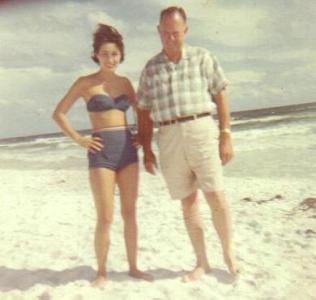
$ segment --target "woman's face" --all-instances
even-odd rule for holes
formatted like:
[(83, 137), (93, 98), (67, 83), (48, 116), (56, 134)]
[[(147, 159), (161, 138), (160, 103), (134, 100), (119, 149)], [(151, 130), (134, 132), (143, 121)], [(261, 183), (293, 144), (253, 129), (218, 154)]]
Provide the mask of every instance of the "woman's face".
[(102, 69), (110, 71), (114, 71), (119, 63), (121, 62), (121, 53), (119, 49), (115, 43), (104, 43), (100, 48), (96, 56)]

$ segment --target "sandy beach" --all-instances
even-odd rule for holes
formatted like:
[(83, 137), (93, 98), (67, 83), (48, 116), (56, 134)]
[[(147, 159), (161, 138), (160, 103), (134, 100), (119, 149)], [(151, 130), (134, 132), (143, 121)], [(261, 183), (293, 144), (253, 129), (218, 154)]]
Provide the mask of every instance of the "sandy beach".
[[(33, 0), (0, 0), (0, 300), (316, 300), (316, 38), (316, 1), (234, 1), (189, 0), (117, 1), (89, 0), (72, 1)], [(103, 289), (90, 286), (96, 277), (97, 264), (94, 246), (96, 211), (89, 183), (87, 149), (78, 145), (69, 135), (82, 145), (92, 144), (72, 132), (71, 127), (82, 136), (91, 136), (92, 132), (107, 127), (141, 124), (143, 118), (135, 110), (135, 106), (149, 111), (154, 125), (152, 148), (159, 162), (157, 138), (160, 126), (178, 126), (172, 122), (156, 122), (184, 117), (183, 121), (194, 123), (198, 117), (213, 118), (222, 132), (231, 129), (234, 157), (224, 168), (224, 185), (232, 216), (233, 242), (240, 273), (237, 278), (230, 274), (222, 256), (220, 241), (213, 225), (210, 209), (199, 190), (200, 212), (204, 223), (207, 254), (212, 270), (198, 281), (186, 283), (181, 278), (195, 267), (195, 256), (183, 219), (181, 201), (171, 199), (160, 170), (153, 176), (145, 172), (139, 148), (140, 171), (139, 190), (137, 202), (138, 244), (138, 268), (154, 276), (153, 283), (129, 277), (118, 188), (115, 192), (115, 207), (106, 268), (108, 280)], [(199, 143), (186, 141), (194, 151), (183, 151), (191, 157)], [(187, 225), (193, 217), (186, 217)]]
[(0, 299), (42, 299), (70, 300), (89, 299), (142, 299), (146, 300), (181, 299), (315, 299), (316, 291), (315, 280), (316, 250), (315, 209), (298, 205), (305, 199), (316, 195), (314, 182), (304, 179), (282, 180), (254, 178), (226, 178), (226, 191), (232, 207), (234, 226), (234, 238), (237, 255), (243, 269), (240, 277), (236, 280), (229, 275), (223, 262), (219, 242), (209, 218), (208, 208), (201, 197), (201, 211), (204, 221), (209, 259), (214, 271), (195, 283), (183, 283), (180, 276), (194, 266), (194, 256), (182, 220), (179, 202), (170, 200), (161, 175), (153, 176), (141, 171), (140, 189), (138, 203), (139, 245), (139, 264), (142, 269), (150, 272), (156, 279), (153, 283), (135, 280), (127, 276), (127, 266), (120, 214), (118, 194), (116, 193), (115, 219), (112, 227), (111, 246), (108, 261), (109, 281), (105, 290), (98, 290), (90, 287), (90, 281), (94, 278), (95, 258), (93, 248), (93, 237), (95, 221), (95, 212), (87, 178), (87, 170), (22, 169), (18, 170), (8, 169), (0, 171), (0, 219), (1, 223), (0, 272)]
[[(137, 208), (139, 232), (139, 268), (151, 273), (155, 279), (153, 283), (136, 280), (128, 276), (119, 197), (116, 190), (114, 222), (111, 229), (111, 244), (107, 265), (109, 280), (105, 290), (98, 290), (90, 287), (90, 282), (94, 279), (96, 263), (93, 244), (96, 215), (88, 180), (86, 151), (64, 136), (49, 136), (41, 135), (29, 138), (25, 137), (0, 142), (0, 300), (93, 300), (98, 299), (121, 300), (227, 300), (316, 300), (316, 230), (315, 111), (308, 106), (303, 112), (297, 112), (290, 107), (285, 115), (252, 116), (248, 119), (233, 120), (233, 135), (235, 158), (224, 168), (226, 192), (231, 206), (234, 228), (234, 241), (237, 257), (242, 268), (241, 276), (236, 280), (228, 273), (222, 258), (220, 244), (212, 224), (208, 207), (200, 193), (200, 207), (205, 227), (207, 252), (213, 271), (197, 282), (183, 283), (180, 277), (195, 266), (194, 255), (183, 223), (180, 201), (171, 200), (160, 172), (155, 176), (145, 173), (141, 164), (139, 193)], [(157, 147), (154, 138), (153, 149), (157, 154)]]

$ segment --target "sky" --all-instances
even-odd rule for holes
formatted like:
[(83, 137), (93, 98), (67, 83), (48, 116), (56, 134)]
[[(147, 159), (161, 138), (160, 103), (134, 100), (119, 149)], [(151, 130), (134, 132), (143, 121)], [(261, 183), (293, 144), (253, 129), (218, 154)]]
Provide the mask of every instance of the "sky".
[[(74, 81), (80, 76), (94, 72), (99, 68), (90, 58), (92, 47), (92, 35), (98, 23), (111, 24), (123, 34), (126, 51), (126, 57), (117, 72), (130, 78), (135, 88), (137, 88), (139, 75), (147, 60), (160, 51), (161, 46), (156, 27), (160, 10), (170, 5), (181, 5), (187, 12), (189, 29), (186, 40), (187, 44), (206, 48), (217, 57), (230, 83), (227, 90), (231, 110), (236, 111), (311, 102), (315, 102), (316, 86), (316, 0), (184, 0), (180, 1), (144, 0), (80, 0), (76, 1), (62, 0), (0, 0), (0, 138), (23, 136), (61, 131), (50, 117), (56, 105)], [(84, 101), (80, 98), (67, 115), (76, 130), (90, 128)]]

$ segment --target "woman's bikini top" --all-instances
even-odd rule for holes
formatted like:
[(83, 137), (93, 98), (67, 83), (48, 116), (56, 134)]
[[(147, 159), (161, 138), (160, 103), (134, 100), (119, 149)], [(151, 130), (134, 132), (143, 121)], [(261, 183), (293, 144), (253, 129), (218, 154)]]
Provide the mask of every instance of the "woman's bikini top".
[(128, 96), (125, 94), (123, 94), (113, 98), (111, 96), (103, 94), (95, 94), (97, 95), (93, 95), (87, 103), (87, 110), (90, 112), (98, 112), (105, 111), (113, 109), (116, 109), (121, 111), (124, 112), (128, 109), (130, 105), (128, 100)]

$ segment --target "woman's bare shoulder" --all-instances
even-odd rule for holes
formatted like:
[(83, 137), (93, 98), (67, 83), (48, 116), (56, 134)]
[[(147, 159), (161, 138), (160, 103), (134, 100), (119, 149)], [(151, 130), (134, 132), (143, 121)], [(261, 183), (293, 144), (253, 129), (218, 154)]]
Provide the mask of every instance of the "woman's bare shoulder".
[(123, 89), (125, 94), (127, 94), (129, 99), (130, 103), (134, 103), (135, 101), (135, 93), (134, 88), (129, 78), (125, 76), (121, 76), (121, 80)]
[(96, 73), (91, 73), (93, 74), (90, 74), (78, 77), (78, 78), (75, 83), (81, 91), (82, 91), (84, 95), (85, 93), (91, 86), (95, 85), (95, 84), (97, 81)]
[(128, 89), (131, 88), (131, 82), (128, 77), (124, 76), (118, 76), (118, 80), (120, 81), (121, 85)]
[(92, 73), (90, 74), (84, 75), (79, 77), (78, 80), (78, 82), (84, 85), (88, 85), (96, 81), (97, 79), (97, 75), (96, 73)]

